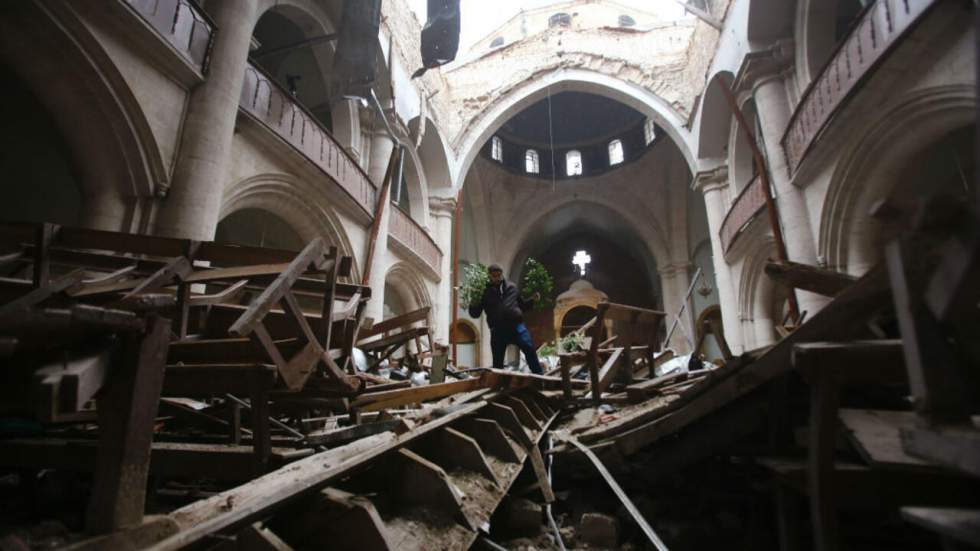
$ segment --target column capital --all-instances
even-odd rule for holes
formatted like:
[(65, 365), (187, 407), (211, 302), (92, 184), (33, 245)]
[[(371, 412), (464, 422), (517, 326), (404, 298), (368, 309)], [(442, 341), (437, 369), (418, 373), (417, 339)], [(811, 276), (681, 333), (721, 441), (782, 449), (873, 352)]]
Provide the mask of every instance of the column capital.
[(437, 217), (453, 217), (457, 206), (457, 199), (450, 197), (431, 196), (429, 199), (430, 214)]
[(795, 60), (794, 53), (794, 42), (791, 38), (776, 40), (768, 49), (750, 53), (744, 57), (733, 85), (733, 89), (738, 92), (753, 90), (764, 83), (776, 80), (781, 80), (787, 71), (793, 64)]
[(697, 172), (694, 176), (691, 187), (695, 191), (699, 191), (704, 194), (722, 189), (728, 186), (728, 177), (729, 173), (727, 165), (722, 165), (713, 169), (711, 169)]
[(688, 261), (681, 261), (679, 262), (675, 262), (658, 268), (658, 273), (665, 278), (672, 278), (683, 273), (689, 273), (694, 264)]

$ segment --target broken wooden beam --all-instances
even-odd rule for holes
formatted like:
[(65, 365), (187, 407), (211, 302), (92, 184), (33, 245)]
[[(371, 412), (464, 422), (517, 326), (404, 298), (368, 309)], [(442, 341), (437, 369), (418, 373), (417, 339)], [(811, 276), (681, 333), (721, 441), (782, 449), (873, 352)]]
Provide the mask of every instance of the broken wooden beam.
[(776, 282), (787, 287), (803, 290), (830, 297), (834, 297), (858, 280), (856, 277), (847, 274), (826, 269), (790, 261), (781, 262), (777, 261), (768, 261), (765, 266), (765, 274)]

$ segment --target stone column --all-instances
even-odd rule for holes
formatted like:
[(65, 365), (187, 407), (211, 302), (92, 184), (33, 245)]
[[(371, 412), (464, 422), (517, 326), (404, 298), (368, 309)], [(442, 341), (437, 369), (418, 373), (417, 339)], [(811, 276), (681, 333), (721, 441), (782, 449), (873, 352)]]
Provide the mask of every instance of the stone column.
[[(773, 48), (772, 62), (752, 75), (752, 89), (762, 131), (765, 149), (788, 256), (791, 261), (817, 266), (816, 248), (805, 197), (802, 190), (793, 185), (781, 141), (788, 126), (791, 114), (784, 78), (785, 63), (781, 61), (786, 55), (782, 43)], [(809, 319), (830, 300), (826, 297), (799, 290), (797, 294), (801, 312), (806, 311)]]
[[(661, 287), (663, 294), (664, 309), (667, 315), (665, 331), (669, 331), (674, 322), (674, 317), (679, 311), (684, 302), (684, 298), (690, 283), (690, 272), (691, 264), (685, 260), (657, 268), (661, 278)], [(691, 352), (692, 348), (684, 336), (686, 331), (693, 341), (696, 335), (692, 330), (691, 314), (689, 306), (680, 318), (679, 326), (675, 329), (667, 346), (679, 354), (686, 354)]]
[(206, 240), (213, 239), (221, 207), (226, 171), (229, 160), (236, 119), (253, 28), (256, 21), (258, 0), (216, 0), (208, 3), (218, 30), (212, 52), (207, 79), (191, 93), (172, 184), (156, 225), (156, 233), (160, 235)]
[(358, 101), (351, 99), (341, 99), (332, 103), (331, 108), (331, 117), (333, 121), (333, 135), (349, 154), (360, 164), (363, 151), (361, 142), (360, 109)]
[(725, 260), (719, 233), (728, 208), (727, 191), (729, 187), (727, 167), (723, 166), (713, 170), (696, 173), (692, 186), (703, 194), (706, 208), (713, 259), (713, 265), (721, 310), (725, 337), (733, 353), (738, 355), (744, 350), (744, 346), (737, 304), (737, 294), (733, 284), (730, 267)]
[[(366, 309), (366, 316), (372, 318), (377, 322), (382, 320), (384, 312), (383, 308), (384, 300), (385, 276), (389, 265), (388, 242), (388, 229), (391, 209), (390, 188), (384, 199), (386, 208), (383, 210), (371, 265), (369, 284), (372, 290), (372, 296)], [(379, 133), (372, 136), (371, 153), (368, 175), (380, 190), (394, 144), (386, 134)]]
[(429, 197), (430, 218), (433, 222), (433, 237), (443, 253), (440, 274), (441, 278), (438, 287), (438, 294), (434, 302), (433, 319), (436, 326), (435, 337), (448, 344), (452, 318), (452, 276), (453, 264), (452, 253), (453, 231), (453, 222), (456, 206), (456, 198)]
[(371, 138), (370, 157), (367, 172), (370, 179), (379, 189), (382, 185), (383, 181), (394, 145), (392, 140), (386, 133), (374, 133)]

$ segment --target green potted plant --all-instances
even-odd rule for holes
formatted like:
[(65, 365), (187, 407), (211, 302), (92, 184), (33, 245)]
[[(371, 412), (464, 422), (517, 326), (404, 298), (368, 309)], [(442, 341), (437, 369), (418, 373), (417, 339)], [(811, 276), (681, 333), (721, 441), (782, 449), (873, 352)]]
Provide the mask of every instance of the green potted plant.
[(489, 276), (486, 266), (480, 263), (472, 263), (464, 267), (459, 287), (459, 302), (461, 307), (465, 309), (481, 301), (486, 287), (489, 281)]
[(526, 261), (524, 267), (524, 271), (521, 283), (521, 292), (523, 296), (528, 297), (532, 296), (536, 293), (540, 293), (540, 300), (536, 301), (534, 306), (534, 310), (539, 310), (554, 307), (554, 279), (545, 267), (539, 262), (533, 258), (529, 257)]

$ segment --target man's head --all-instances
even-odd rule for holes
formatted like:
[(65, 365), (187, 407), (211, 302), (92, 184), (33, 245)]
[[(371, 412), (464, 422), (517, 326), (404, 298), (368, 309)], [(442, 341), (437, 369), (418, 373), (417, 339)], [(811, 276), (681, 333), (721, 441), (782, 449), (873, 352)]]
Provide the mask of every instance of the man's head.
[(500, 283), (503, 279), (503, 270), (499, 265), (495, 264), (491, 264), (488, 268), (488, 272), (491, 283), (495, 285)]

